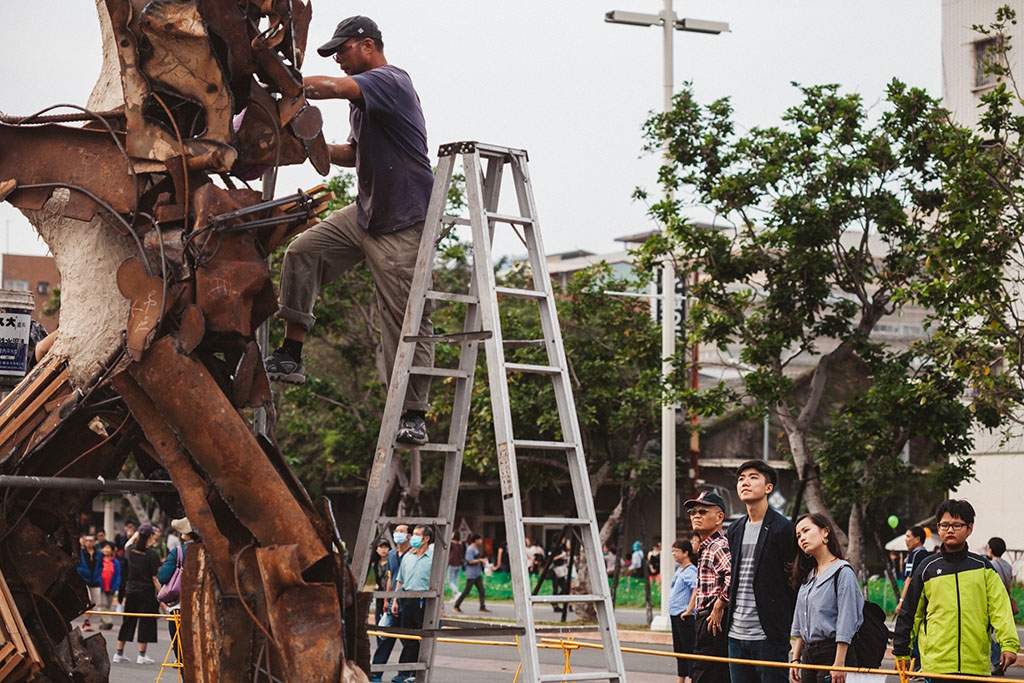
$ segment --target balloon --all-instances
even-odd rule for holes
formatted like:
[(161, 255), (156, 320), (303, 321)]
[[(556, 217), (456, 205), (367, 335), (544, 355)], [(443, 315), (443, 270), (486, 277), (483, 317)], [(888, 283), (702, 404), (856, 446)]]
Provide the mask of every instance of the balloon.
[(898, 527), (899, 523), (899, 518), (895, 515), (890, 515), (887, 520), (888, 525), (894, 530)]

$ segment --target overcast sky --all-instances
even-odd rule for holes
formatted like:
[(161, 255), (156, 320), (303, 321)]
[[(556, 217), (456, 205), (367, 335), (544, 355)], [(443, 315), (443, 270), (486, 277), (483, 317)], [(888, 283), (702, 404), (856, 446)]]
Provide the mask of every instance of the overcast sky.
[[(597, 252), (616, 251), (615, 237), (652, 228), (643, 206), (630, 199), (634, 186), (653, 187), (656, 160), (642, 153), (641, 125), (648, 112), (661, 106), (661, 37), (658, 29), (605, 24), (602, 13), (610, 8), (656, 13), (662, 4), (656, 0), (519, 0), (380, 0), (373, 2), (314, 0), (314, 15), (305, 74), (338, 74), (334, 62), (317, 57), (312, 48), (329, 39), (336, 22), (350, 14), (367, 14), (381, 25), (388, 60), (410, 72), (425, 109), (433, 163), (438, 145), (451, 140), (473, 139), (528, 149), (541, 223), (548, 252), (584, 249)], [(940, 4), (937, 0), (741, 0), (722, 2), (676, 0), (679, 15), (730, 22), (732, 32), (717, 37), (676, 32), (675, 82), (692, 81), (701, 100), (731, 96), (740, 127), (775, 124), (784, 108), (798, 100), (791, 81), (808, 84), (835, 82), (875, 103), (893, 76), (941, 95)], [(0, 110), (23, 115), (57, 102), (85, 103), (100, 68), (101, 50), (93, 0), (2, 0), (0, 34)], [(9, 225), (9, 251), (42, 254), (47, 251), (23, 216), (7, 204), (1, 204), (0, 227)], [(323, 103), (327, 140), (343, 141), (348, 134), (347, 103)], [(316, 184), (316, 173), (309, 165), (282, 170), (278, 193)], [(521, 253), (519, 242), (507, 236), (498, 238), (496, 253)]]

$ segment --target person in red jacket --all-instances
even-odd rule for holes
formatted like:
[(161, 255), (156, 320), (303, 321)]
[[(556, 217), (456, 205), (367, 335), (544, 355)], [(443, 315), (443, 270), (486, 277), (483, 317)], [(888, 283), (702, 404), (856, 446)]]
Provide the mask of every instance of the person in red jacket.
[[(102, 554), (100, 576), (100, 601), (98, 607), (101, 611), (113, 611), (117, 603), (116, 596), (121, 584), (121, 563), (115, 556), (115, 550), (113, 544), (107, 543), (100, 548)], [(106, 630), (112, 629), (113, 623), (108, 617), (104, 617), (99, 629)]]

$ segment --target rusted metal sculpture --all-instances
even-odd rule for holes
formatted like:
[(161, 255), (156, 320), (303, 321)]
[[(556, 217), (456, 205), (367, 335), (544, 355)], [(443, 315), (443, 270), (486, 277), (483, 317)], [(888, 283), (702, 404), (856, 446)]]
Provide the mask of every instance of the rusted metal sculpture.
[[(329, 167), (319, 111), (305, 103), (300, 72), (312, 9), (307, 0), (96, 0), (104, 36), (105, 68), (88, 106), (69, 114), (4, 117), (0, 129), (0, 197), (22, 209), (51, 248), (63, 277), (61, 326), (50, 352), (0, 405), (0, 474), (114, 478), (132, 456), (145, 476), (173, 480), (183, 509), (203, 540), (187, 557), (182, 599), (186, 681), (361, 681), (366, 667), (365, 604), (359, 604), (329, 509), (314, 505), (269, 436), (253, 434), (243, 412), (270, 406), (270, 390), (254, 335), (258, 326), (277, 308), (266, 256), (313, 220), (329, 197), (323, 189), (272, 201), (241, 184), (280, 165), (310, 162), (323, 174)], [(37, 671), (38, 680), (106, 681), (109, 666), (101, 643), (70, 628), (70, 621), (89, 607), (86, 589), (74, 570), (78, 549), (74, 515), (95, 493), (7, 488), (0, 492), (0, 565), (9, 593), (0, 584), (0, 616), (21, 619), (31, 647), (15, 672), (0, 669), (0, 681), (19, 680)]]

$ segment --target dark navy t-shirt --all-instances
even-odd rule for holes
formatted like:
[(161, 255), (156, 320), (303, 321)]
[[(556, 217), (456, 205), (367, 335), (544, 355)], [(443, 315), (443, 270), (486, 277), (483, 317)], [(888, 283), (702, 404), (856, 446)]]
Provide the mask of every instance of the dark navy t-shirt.
[(424, 221), (431, 191), (433, 176), (427, 150), (427, 140), (424, 117), (419, 99), (408, 73), (390, 64), (353, 76), (362, 91), (362, 100), (350, 102), (351, 142), (355, 145), (358, 186), (357, 217), (359, 226), (373, 234), (389, 233)]

